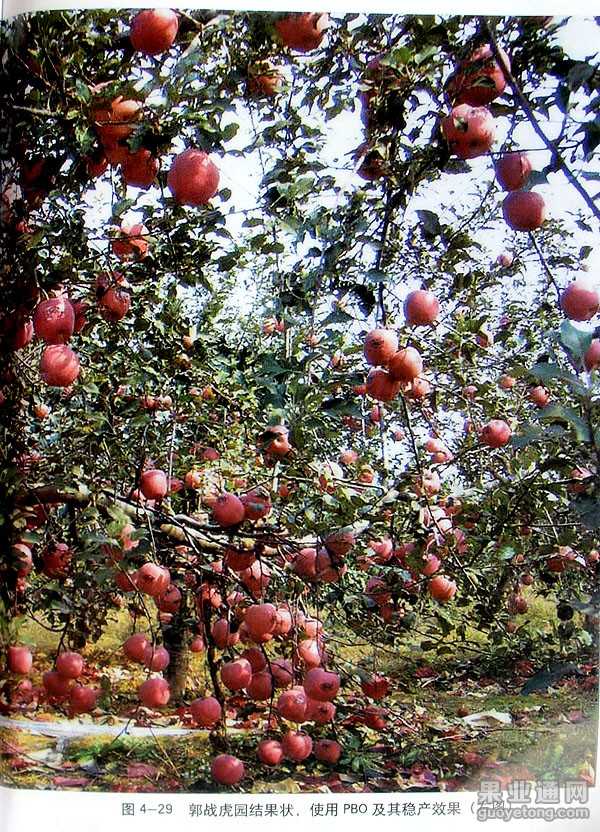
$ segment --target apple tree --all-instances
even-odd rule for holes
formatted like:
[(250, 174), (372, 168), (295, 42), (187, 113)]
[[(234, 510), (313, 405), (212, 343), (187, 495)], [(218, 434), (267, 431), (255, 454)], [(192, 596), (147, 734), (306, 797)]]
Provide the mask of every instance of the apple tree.
[[(57, 665), (44, 678), (45, 697), (74, 714), (95, 709), (99, 693), (79, 683), (79, 656), (126, 612), (132, 624), (122, 659), (145, 667), (138, 702), (153, 710), (187, 702), (196, 724), (223, 730), (225, 701), (240, 692), (279, 719), (283, 741), (263, 740), (260, 760), (305, 759), (314, 747), (306, 730), (319, 736), (319, 755), (340, 757), (330, 724), (352, 713), (374, 730), (385, 727), (388, 680), (344, 658), (339, 648), (361, 642), (391, 648), (419, 635), (442, 654), (451, 642), (468, 648), (471, 627), (486, 634), (490, 666), (526, 653), (540, 658), (577, 655), (595, 637), (599, 468), (597, 286), (586, 272), (600, 213), (587, 185), (596, 178), (598, 66), (569, 56), (562, 34), (568, 19), (156, 11), (45, 12), (16, 18), (7, 27), (3, 58), (11, 117), (3, 148), (2, 389), (3, 502), (1, 595), (8, 668), (18, 679), (31, 665), (18, 643), (18, 624), (28, 618), (57, 634)], [(558, 617), (545, 629), (527, 623), (531, 593), (557, 604)], [(240, 782), (244, 764), (227, 754), (215, 758), (212, 777), (227, 786)], [(189, 681), (190, 650), (204, 655), (208, 686), (201, 698)], [(361, 707), (343, 699), (354, 686), (361, 691)]]

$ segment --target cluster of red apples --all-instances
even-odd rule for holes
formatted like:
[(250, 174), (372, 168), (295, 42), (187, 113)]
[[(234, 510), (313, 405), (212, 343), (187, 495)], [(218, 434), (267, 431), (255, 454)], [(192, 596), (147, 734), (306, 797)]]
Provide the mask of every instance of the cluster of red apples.
[[(389, 329), (374, 329), (367, 334), (364, 345), (364, 354), (368, 363), (374, 367), (368, 374), (364, 392), (379, 402), (389, 402), (395, 399), (400, 393), (414, 399), (421, 399), (428, 395), (431, 389), (429, 382), (421, 376), (423, 369), (423, 362), (421, 356), (416, 348), (409, 346), (400, 349), (396, 331)], [(433, 325), (439, 316), (440, 304), (434, 294), (426, 290), (420, 289), (409, 293), (404, 304), (404, 312), (407, 323), (415, 327)], [(493, 419), (481, 429), (480, 436), (482, 443), (492, 448), (502, 447), (509, 442), (512, 434), (510, 427), (504, 420)]]
[[(490, 152), (495, 140), (496, 124), (488, 105), (505, 91), (507, 84), (505, 69), (510, 73), (510, 61), (505, 51), (498, 47), (498, 58), (489, 44), (484, 44), (476, 49), (460, 63), (447, 83), (446, 90), (453, 105), (450, 113), (441, 120), (441, 130), (452, 153), (464, 160), (474, 159)], [(504, 219), (513, 230), (531, 231), (542, 226), (546, 216), (545, 202), (539, 193), (523, 190), (532, 169), (531, 163), (526, 153), (515, 151), (501, 155), (496, 164), (496, 175), (499, 183), (508, 193), (503, 204)], [(382, 63), (382, 55), (371, 61), (367, 68), (365, 82), (368, 88), (361, 95), (364, 122), (368, 128), (373, 120), (373, 108), (393, 90), (395, 82), (394, 73)], [(360, 163), (357, 173), (367, 180), (375, 180), (387, 174), (387, 167), (377, 148), (366, 142), (356, 152), (355, 157)]]
[[(91, 712), (96, 708), (101, 689), (77, 682), (84, 672), (85, 663), (83, 657), (78, 653), (70, 651), (62, 651), (57, 656), (54, 670), (46, 671), (42, 678), (43, 693), (49, 701), (55, 704), (66, 703), (70, 716)], [(29, 676), (33, 669), (33, 658), (30, 648), (20, 645), (10, 645), (7, 651), (7, 669), (16, 676), (21, 677), (13, 694), (13, 700), (23, 704), (29, 703), (40, 692), (36, 692)]]
[[(119, 96), (109, 101), (102, 101), (93, 108), (92, 117), (101, 146), (101, 153), (87, 160), (88, 172), (95, 177), (102, 175), (109, 165), (119, 165), (124, 182), (130, 186), (147, 189), (155, 182), (160, 166), (159, 160), (150, 149), (143, 147), (135, 151), (130, 151), (127, 141), (139, 124), (143, 114), (143, 103), (135, 99), (127, 99)], [(167, 184), (176, 203), (194, 207), (206, 204), (217, 192), (219, 184), (219, 171), (206, 152), (195, 148), (189, 148), (176, 156), (169, 170)], [(175, 42), (179, 26), (178, 15), (171, 9), (154, 9), (140, 12), (133, 19), (130, 30), (130, 41), (134, 50), (146, 56), (155, 57), (169, 50)], [(321, 43), (330, 20), (327, 14), (304, 13), (284, 16), (275, 22), (274, 30), (282, 44), (293, 50), (303, 53), (316, 49)], [(284, 79), (282, 72), (268, 61), (262, 61), (248, 69), (248, 90), (251, 95), (271, 97), (280, 93), (283, 87)], [(101, 92), (102, 84), (92, 92)]]
[[(510, 72), (510, 61), (504, 50), (498, 49), (497, 58), (491, 46), (487, 44), (475, 50), (460, 66), (449, 82), (447, 88), (454, 105), (449, 115), (442, 120), (442, 131), (452, 152), (462, 159), (471, 159), (484, 155), (490, 151), (494, 141), (496, 128), (493, 116), (487, 106), (505, 91), (507, 83), (505, 71)], [(526, 153), (514, 151), (503, 155), (496, 161), (496, 176), (500, 185), (509, 192), (503, 203), (503, 214), (506, 222), (512, 229), (524, 232), (533, 231), (542, 225), (547, 214), (543, 198), (537, 192), (522, 190), (533, 168)]]

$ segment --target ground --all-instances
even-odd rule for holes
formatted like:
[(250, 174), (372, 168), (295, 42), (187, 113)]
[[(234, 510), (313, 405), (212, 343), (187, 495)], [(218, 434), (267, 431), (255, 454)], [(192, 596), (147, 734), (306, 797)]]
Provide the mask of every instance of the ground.
[[(365, 702), (357, 693), (339, 704), (336, 730), (326, 726), (308, 729), (313, 737), (339, 738), (345, 751), (337, 766), (324, 766), (311, 756), (305, 764), (284, 763), (274, 770), (260, 764), (256, 758), (257, 730), (262, 730), (268, 715), (268, 705), (256, 707), (242, 696), (230, 698), (227, 716), (227, 749), (245, 761), (247, 775), (239, 789), (246, 792), (387, 792), (413, 790), (476, 790), (481, 779), (567, 780), (583, 778), (593, 782), (598, 714), (597, 664), (581, 659), (579, 676), (567, 676), (546, 691), (522, 695), (522, 685), (535, 670), (535, 663), (524, 659), (509, 673), (504, 669), (482, 675), (478, 652), (486, 644), (480, 639), (470, 653), (455, 648), (442, 653), (420, 650), (418, 639), (410, 639), (399, 649), (383, 649), (377, 653), (377, 670), (391, 678), (393, 688), (383, 704), (389, 710), (386, 729), (380, 733), (357, 723), (355, 710)], [(94, 716), (79, 717), (77, 731), (104, 724), (113, 735), (53, 737), (7, 727), (0, 728), (0, 780), (21, 788), (82, 788), (100, 791), (215, 792), (208, 767), (215, 754), (225, 749), (223, 740), (193, 726), (184, 708), (161, 714), (134, 707), (132, 693), (144, 676), (142, 670), (122, 663), (120, 645), (129, 632), (127, 619), (119, 614), (103, 638), (84, 652), (88, 661), (88, 682), (110, 689)], [(32, 625), (26, 634), (36, 645), (36, 674), (52, 667), (56, 636)], [(37, 708), (9, 714), (13, 718), (64, 723), (66, 714), (41, 702)], [(367, 666), (372, 660), (372, 650), (360, 645), (339, 650), (343, 662)], [(194, 690), (202, 692), (207, 682), (202, 655), (193, 657), (190, 679)], [(167, 727), (190, 730), (185, 736), (157, 736), (155, 731)], [(147, 736), (126, 736), (121, 730), (125, 724), (146, 730)]]

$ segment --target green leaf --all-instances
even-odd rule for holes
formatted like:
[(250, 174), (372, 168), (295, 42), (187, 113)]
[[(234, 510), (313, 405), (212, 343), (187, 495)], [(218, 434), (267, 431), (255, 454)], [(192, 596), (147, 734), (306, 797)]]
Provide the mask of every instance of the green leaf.
[(537, 427), (530, 424), (523, 427), (518, 435), (513, 435), (509, 443), (510, 446), (519, 449), (526, 447), (534, 442), (543, 438), (543, 431)]
[(561, 380), (569, 384), (576, 394), (583, 397), (587, 397), (588, 393), (588, 389), (574, 374), (570, 373), (554, 363), (548, 362), (549, 363), (541, 362), (533, 366), (529, 372), (532, 376), (538, 380), (545, 382), (555, 379)]
[(567, 77), (567, 83), (571, 90), (577, 90), (580, 86), (591, 78), (594, 74), (595, 68), (587, 63), (583, 62), (577, 62), (569, 71)]
[(499, 559), (504, 560), (511, 560), (515, 556), (516, 552), (515, 548), (511, 546), (507, 545), (502, 545), (498, 550), (498, 555)]
[(367, 272), (365, 276), (368, 281), (374, 283), (382, 283), (386, 282), (390, 280), (390, 275), (376, 269), (372, 269)]
[(581, 360), (592, 342), (592, 334), (576, 328), (570, 321), (566, 320), (561, 323), (559, 339), (562, 344), (576, 359)]
[(300, 177), (289, 189), (291, 194), (297, 197), (303, 196), (313, 191), (314, 187), (314, 177), (310, 176), (311, 177)]
[(235, 137), (239, 130), (239, 124), (234, 122), (225, 126), (223, 130), (221, 135), (223, 141), (229, 141)]
[(89, 102), (91, 98), (91, 94), (88, 85), (83, 82), (79, 79), (77, 79), (75, 85), (75, 93), (78, 99), (85, 103)]
[(128, 198), (124, 198), (117, 202), (113, 209), (113, 217), (119, 217), (127, 211), (131, 206), (135, 204), (135, 199)]
[(562, 113), (567, 113), (569, 106), (569, 102), (571, 91), (567, 84), (562, 83), (558, 85), (555, 96), (556, 105)]
[(538, 185), (548, 184), (547, 174), (548, 172), (546, 168), (540, 170), (532, 170), (528, 178), (524, 190), (529, 190), (534, 187)]
[(586, 160), (591, 155), (600, 142), (600, 116), (596, 116), (594, 120), (584, 124), (579, 132), (584, 132), (584, 137), (582, 145)]
[(413, 57), (413, 53), (411, 49), (407, 47), (393, 48), (390, 53), (385, 57), (381, 59), (381, 65), (386, 66), (395, 67), (405, 65), (409, 63)]
[(430, 45), (415, 55), (414, 61), (417, 65), (421, 65), (430, 59), (430, 58), (439, 54), (439, 50), (438, 46)]
[(171, 72), (172, 76), (176, 78), (185, 74), (194, 67), (199, 59), (199, 54), (202, 43), (202, 32), (199, 32), (193, 39), (188, 47), (177, 62)]
[(590, 442), (591, 438), (590, 431), (587, 424), (581, 416), (574, 410), (559, 404), (553, 404), (543, 408), (538, 412), (537, 417), (540, 421), (547, 422), (552, 422), (565, 423), (574, 429), (577, 438), (579, 442)]
[(559, 365), (552, 363), (538, 363), (531, 368), (530, 373), (532, 376), (541, 381), (547, 381), (558, 378), (563, 378), (565, 374), (561, 367)]
[(438, 215), (431, 211), (422, 209), (416, 212), (419, 218), (422, 229), (426, 237), (434, 238), (441, 235), (442, 231)]
[(571, 502), (570, 506), (578, 515), (582, 522), (588, 529), (593, 530), (600, 529), (600, 501), (588, 496), (580, 496)]
[(579, 630), (576, 635), (576, 639), (585, 646), (590, 647), (593, 642), (592, 635), (585, 630)]

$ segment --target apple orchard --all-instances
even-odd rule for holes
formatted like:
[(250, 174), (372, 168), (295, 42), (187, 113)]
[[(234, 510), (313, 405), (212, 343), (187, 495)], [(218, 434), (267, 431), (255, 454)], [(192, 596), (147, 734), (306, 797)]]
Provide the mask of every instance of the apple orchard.
[[(383, 661), (411, 644), (450, 669), (467, 656), (474, 675), (501, 675), (526, 660), (532, 673), (559, 659), (581, 664), (596, 639), (600, 469), (598, 279), (586, 266), (600, 213), (588, 187), (597, 177), (599, 67), (570, 57), (559, 38), (565, 19), (142, 11), (54, 12), (16, 18), (7, 28), (3, 62), (11, 120), (3, 150), (2, 374), (0, 380), (3, 512), (0, 581), (3, 714), (53, 712), (57, 718), (118, 713), (145, 725), (168, 714), (208, 735), (204, 782), (249, 790), (257, 770), (268, 780), (282, 766), (341, 767), (355, 743), (398, 749), (411, 740), (411, 717), (402, 718), (393, 696), (398, 681)], [(118, 623), (125, 631), (106, 662), (122, 671), (114, 685), (94, 650)], [(251, 730), (232, 740), (230, 727), (252, 713)], [(34, 632), (53, 638), (52, 653), (36, 650)], [(360, 135), (360, 143), (345, 147), (347, 133)]]

